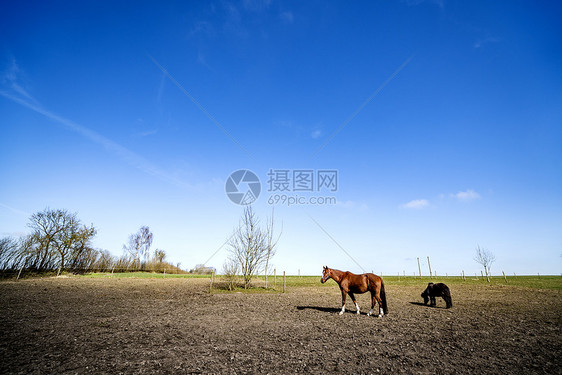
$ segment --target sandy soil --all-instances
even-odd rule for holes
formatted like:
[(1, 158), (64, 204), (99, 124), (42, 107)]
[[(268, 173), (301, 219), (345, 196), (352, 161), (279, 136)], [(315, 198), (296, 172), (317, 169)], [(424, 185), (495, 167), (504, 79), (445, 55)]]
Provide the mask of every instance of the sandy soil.
[(201, 279), (118, 279), (50, 278), (0, 283), (0, 373), (303, 373), (465, 373), (562, 373), (562, 301), (560, 291), (494, 286), (455, 286), (451, 288), (454, 306), (447, 311), (441, 298), (436, 308), (421, 305), (420, 288), (386, 285), (390, 313), (383, 318), (367, 317), (369, 299), (367, 295), (358, 296), (362, 314), (356, 315), (350, 300), (347, 313), (339, 317), (340, 294), (335, 282), (329, 287), (291, 289), (288, 293), (242, 294), (208, 293), (208, 281)]

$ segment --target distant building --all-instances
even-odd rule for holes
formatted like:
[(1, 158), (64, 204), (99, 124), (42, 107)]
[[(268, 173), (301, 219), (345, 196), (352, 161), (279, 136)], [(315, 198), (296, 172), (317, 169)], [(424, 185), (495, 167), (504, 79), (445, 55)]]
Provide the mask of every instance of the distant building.
[(203, 264), (197, 264), (194, 269), (191, 270), (190, 273), (199, 274), (211, 274), (217, 270), (213, 267), (208, 267)]

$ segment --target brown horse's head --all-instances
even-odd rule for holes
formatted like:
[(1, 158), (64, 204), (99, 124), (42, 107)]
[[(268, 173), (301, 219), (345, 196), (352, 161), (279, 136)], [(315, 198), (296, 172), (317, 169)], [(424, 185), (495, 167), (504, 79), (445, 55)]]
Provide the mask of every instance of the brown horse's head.
[(323, 272), (321, 280), (321, 283), (325, 283), (331, 276), (330, 269), (326, 266), (323, 267)]

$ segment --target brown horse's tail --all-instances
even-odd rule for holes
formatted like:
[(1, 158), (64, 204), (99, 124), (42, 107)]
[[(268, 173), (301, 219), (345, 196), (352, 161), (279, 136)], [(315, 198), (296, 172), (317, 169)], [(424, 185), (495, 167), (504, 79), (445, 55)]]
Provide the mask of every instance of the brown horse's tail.
[(386, 294), (385, 290), (384, 283), (381, 278), (381, 284), (380, 297), (382, 301), (382, 306), (384, 314), (388, 314), (388, 310), (386, 298)]

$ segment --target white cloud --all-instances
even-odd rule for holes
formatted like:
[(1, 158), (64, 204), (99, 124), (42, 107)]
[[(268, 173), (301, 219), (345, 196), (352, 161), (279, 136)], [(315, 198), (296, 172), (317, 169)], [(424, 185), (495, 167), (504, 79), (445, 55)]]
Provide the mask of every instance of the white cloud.
[(368, 208), (367, 204), (360, 202), (353, 201), (349, 200), (345, 201), (337, 201), (336, 206), (341, 207), (347, 209), (356, 209), (360, 211), (364, 211), (368, 210)]
[(453, 197), (460, 201), (469, 201), (478, 199), (481, 197), (478, 193), (471, 189), (467, 189), (466, 191), (460, 191), (456, 194), (452, 194)]
[(322, 131), (318, 129), (316, 130), (315, 130), (311, 133), (311, 137), (314, 139), (317, 139), (321, 137), (322, 135)]
[(421, 209), (425, 208), (429, 206), (429, 201), (425, 199), (416, 199), (418, 200), (413, 200), (407, 203), (401, 205), (402, 208), (413, 209)]
[(280, 13), (279, 17), (283, 22), (288, 23), (292, 23), (294, 19), (292, 12), (287, 11), (285, 12)]

